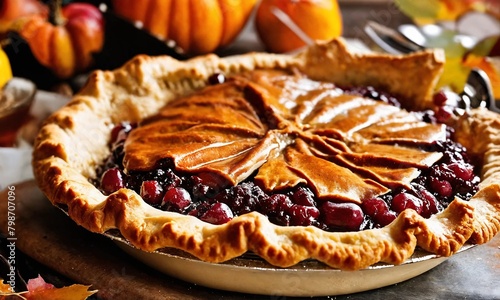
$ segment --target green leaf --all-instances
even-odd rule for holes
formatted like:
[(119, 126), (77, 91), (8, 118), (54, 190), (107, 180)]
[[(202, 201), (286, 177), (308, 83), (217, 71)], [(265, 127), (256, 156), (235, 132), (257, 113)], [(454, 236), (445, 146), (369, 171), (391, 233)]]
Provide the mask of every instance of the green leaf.
[(469, 52), (477, 56), (490, 56), (494, 57), (496, 56), (500, 56), (500, 36), (496, 35), (498, 36), (491, 36), (484, 39), (478, 42)]
[[(468, 49), (463, 46), (459, 39), (457, 39), (457, 32), (455, 31), (442, 28), (440, 32), (436, 31), (432, 34), (426, 34), (426, 30), (422, 30), (422, 33), (426, 39), (425, 46), (429, 48), (442, 48), (445, 52), (446, 60), (443, 73), (438, 83), (438, 87), (442, 87), (446, 86), (457, 92), (461, 92), (465, 85), (470, 69), (469, 67), (463, 65), (462, 61), (465, 54), (467, 53)], [(432, 26), (431, 24), (426, 26)]]
[(411, 18), (416, 19), (436, 19), (439, 14), (440, 4), (440, 0), (417, 0), (419, 1), (411, 0), (395, 0), (396, 4), (402, 12)]

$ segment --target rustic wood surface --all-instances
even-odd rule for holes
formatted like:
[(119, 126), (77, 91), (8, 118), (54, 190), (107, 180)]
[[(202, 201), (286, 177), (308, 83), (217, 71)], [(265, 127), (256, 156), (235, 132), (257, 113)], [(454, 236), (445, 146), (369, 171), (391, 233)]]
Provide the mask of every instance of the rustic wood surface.
[[(285, 299), (286, 297), (251, 295), (215, 290), (195, 285), (167, 276), (140, 263), (120, 250), (112, 241), (100, 235), (91, 233), (78, 226), (60, 210), (52, 206), (32, 180), (15, 186), (15, 220), (16, 245), (19, 250), (36, 261), (73, 282), (89, 285), (99, 291), (96, 299), (218, 299)], [(500, 235), (493, 240), (456, 255), (430, 271), (407, 281), (391, 286), (357, 294), (333, 297), (333, 299), (434, 299), (500, 299), (500, 289), (497, 284), (500, 273)], [(7, 234), (7, 190), (0, 193), (0, 229), (3, 234)]]

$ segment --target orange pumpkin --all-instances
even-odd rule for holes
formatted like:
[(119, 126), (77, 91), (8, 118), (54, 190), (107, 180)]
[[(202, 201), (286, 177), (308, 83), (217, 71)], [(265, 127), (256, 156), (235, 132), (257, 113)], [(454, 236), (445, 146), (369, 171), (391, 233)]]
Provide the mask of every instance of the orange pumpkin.
[(142, 23), (143, 28), (152, 34), (163, 40), (173, 40), (185, 52), (189, 54), (200, 54), (209, 53), (226, 46), (233, 41), (243, 28), (246, 23), (257, 0), (146, 0), (142, 1), (132, 0), (112, 0), (114, 12), (118, 15), (130, 21)]
[(104, 39), (103, 17), (100, 11), (95, 7), (90, 4), (82, 3), (73, 3), (64, 7), (59, 11), (60, 7), (60, 3), (52, 7), (51, 22), (45, 17), (40, 15), (34, 15), (18, 20), (17, 30), (23, 39), (29, 44), (31, 51), (40, 64), (52, 70), (55, 75), (62, 79), (68, 78), (88, 68), (93, 61), (92, 54), (101, 50)]
[(330, 40), (341, 35), (343, 29), (342, 16), (337, 0), (262, 0), (257, 10), (255, 18), (255, 23), (258, 35), (268, 51), (281, 53), (295, 50), (305, 46), (305, 42), (279, 19), (273, 13), (273, 8), (278, 8), (290, 18), (307, 36), (313, 40)]
[(46, 16), (48, 14), (48, 10), (46, 6), (41, 2), (37, 0), (0, 0), (0, 32), (8, 31), (11, 25), (17, 18), (30, 15), (38, 14)]

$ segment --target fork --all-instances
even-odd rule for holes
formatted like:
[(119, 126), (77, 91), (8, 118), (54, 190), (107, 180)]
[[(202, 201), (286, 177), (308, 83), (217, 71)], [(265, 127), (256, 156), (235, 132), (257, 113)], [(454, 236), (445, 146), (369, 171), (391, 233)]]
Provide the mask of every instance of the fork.
[[(495, 112), (500, 113), (500, 109), (496, 104), (493, 94), (490, 80), (486, 73), (480, 69), (472, 69), (468, 77), (464, 90), (460, 95), (461, 101), (459, 101), (460, 108), (467, 110), (474, 108), (484, 107)], [(396, 30), (372, 21), (368, 21), (364, 28), (365, 32), (371, 39), (371, 40), (387, 53), (396, 54), (405, 54), (425, 49), (423, 46), (415, 43)]]

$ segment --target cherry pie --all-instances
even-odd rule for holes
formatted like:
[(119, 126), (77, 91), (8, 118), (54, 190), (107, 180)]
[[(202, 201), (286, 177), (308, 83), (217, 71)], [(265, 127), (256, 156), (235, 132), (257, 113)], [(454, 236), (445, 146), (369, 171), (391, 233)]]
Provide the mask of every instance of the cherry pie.
[(452, 255), (467, 242), (486, 243), (500, 230), (500, 124), (498, 115), (484, 109), (449, 112), (443, 92), (435, 93), (435, 84), (443, 68), (444, 56), (440, 50), (429, 50), (405, 56), (354, 53), (349, 51), (341, 38), (327, 43), (319, 43), (295, 56), (257, 53), (221, 58), (211, 55), (180, 62), (168, 57), (139, 56), (115, 71), (95, 72), (81, 92), (66, 106), (47, 120), (36, 141), (33, 162), (35, 176), (41, 188), (53, 204), (65, 208), (74, 221), (91, 231), (101, 233), (115, 229), (133, 245), (147, 252), (167, 247), (179, 248), (207, 262), (222, 262), (251, 251), (275, 266), (288, 267), (311, 257), (335, 268), (349, 270), (364, 268), (378, 262), (401, 264), (418, 248), (443, 256)]

